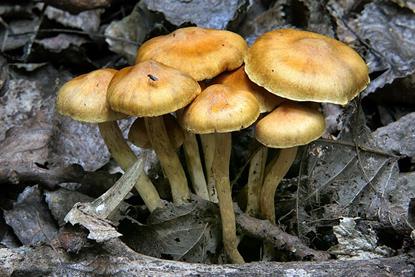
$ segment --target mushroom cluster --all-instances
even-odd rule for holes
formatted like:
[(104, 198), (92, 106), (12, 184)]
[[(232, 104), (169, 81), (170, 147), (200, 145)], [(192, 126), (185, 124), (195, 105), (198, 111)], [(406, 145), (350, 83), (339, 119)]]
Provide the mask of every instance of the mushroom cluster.
[[(305, 145), (321, 136), (325, 128), (324, 118), (319, 109), (318, 103), (323, 102), (345, 105), (367, 86), (369, 81), (367, 65), (354, 50), (339, 41), (314, 33), (290, 29), (275, 30), (262, 35), (250, 48), (242, 37), (230, 31), (190, 27), (179, 29), (169, 34), (150, 39), (138, 49), (135, 65), (117, 71), (112, 69), (100, 69), (73, 79), (63, 86), (59, 92), (57, 104), (59, 112), (85, 122), (97, 123), (111, 154), (123, 169), (128, 169), (137, 159), (122, 136), (116, 120), (131, 116), (138, 117), (130, 128), (128, 139), (138, 147), (153, 148), (159, 158), (162, 169), (170, 184), (173, 203), (179, 205), (189, 201), (191, 191), (185, 171), (186, 167), (193, 192), (203, 199), (218, 203), (221, 217), (224, 250), (232, 263), (241, 263), (245, 262), (237, 249), (238, 243), (229, 173), (231, 158), (232, 140), (231, 133), (251, 126), (255, 127), (255, 137), (262, 145), (251, 159), (248, 180), (246, 213), (275, 222), (275, 192), (279, 183), (295, 160), (298, 146)], [(150, 212), (161, 207), (161, 201), (156, 189), (143, 171), (135, 186)], [(280, 151), (267, 164), (268, 148), (276, 148)], [(184, 167), (177, 154), (181, 146), (185, 155)]]

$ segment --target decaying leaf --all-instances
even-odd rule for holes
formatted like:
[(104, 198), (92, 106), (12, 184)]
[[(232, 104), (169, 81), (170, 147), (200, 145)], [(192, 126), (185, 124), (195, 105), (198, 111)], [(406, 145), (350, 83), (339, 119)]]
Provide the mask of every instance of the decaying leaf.
[(156, 23), (155, 16), (149, 12), (143, 2), (139, 1), (134, 8), (131, 14), (119, 21), (114, 21), (105, 29), (106, 41), (109, 45), (110, 50), (124, 57), (132, 64), (134, 62), (136, 54), (137, 46), (143, 42), (148, 34), (155, 28)]
[(86, 228), (89, 232), (88, 238), (100, 242), (121, 236), (121, 234), (112, 226), (114, 225), (111, 221), (107, 219), (111, 214), (116, 213), (116, 210), (120, 204), (133, 187), (138, 179), (139, 175), (143, 170), (143, 163), (142, 159), (138, 159), (114, 185), (102, 195), (93, 201), (92, 202), (80, 203), (75, 204), (74, 206), (65, 217), (64, 221), (73, 225), (78, 224)]
[(149, 10), (156, 11), (164, 14), (164, 15), (168, 21), (177, 26), (187, 23), (193, 23), (200, 27), (219, 29), (225, 29), (231, 21), (235, 20), (244, 10), (249, 2), (245, 0), (230, 0), (226, 1), (208, 0), (194, 0), (186, 1), (176, 0), (170, 1), (167, 6), (165, 1), (153, 0), (150, 1), (144, 0), (144, 2), (147, 6)]
[(219, 213), (217, 206), (210, 202), (198, 198), (194, 198), (191, 203), (178, 206), (169, 204), (162, 209), (155, 210), (148, 219), (147, 224), (138, 224), (136, 221), (124, 238), (128, 245), (138, 252), (156, 257), (161, 257), (190, 262), (199, 262), (210, 263), (214, 262), (221, 236)]
[(377, 129), (372, 135), (374, 142), (378, 148), (388, 152), (393, 153), (397, 155), (402, 155), (410, 157), (415, 157), (415, 145), (414, 141), (415, 135), (415, 113), (411, 113), (402, 117), (398, 120), (383, 127)]
[(349, 218), (348, 217), (340, 219), (340, 224), (333, 227), (336, 236), (338, 241), (338, 244), (330, 249), (331, 253), (336, 255), (338, 259), (342, 260), (349, 259), (353, 259), (357, 260), (364, 259), (370, 259), (382, 257), (388, 257), (393, 255), (393, 250), (388, 247), (378, 245), (378, 239), (376, 233), (370, 227), (363, 230), (359, 230), (356, 225), (355, 218)]
[(45, 203), (43, 201), (41, 192), (37, 186), (27, 187), (19, 196), (12, 209), (4, 212), (4, 216), (7, 224), (12, 227), (13, 231), (24, 245), (35, 245), (41, 243), (45, 243), (49, 244), (52, 239), (54, 239), (57, 234), (57, 227), (54, 222)]
[(390, 215), (395, 213), (391, 208), (392, 203), (388, 197), (391, 192), (396, 189), (399, 171), (397, 162), (398, 158), (394, 155), (377, 148), (371, 143), (372, 135), (365, 125), (362, 114), (358, 112), (349, 123), (337, 141), (327, 140), (320, 140), (311, 144), (308, 152), (309, 156), (307, 166), (308, 176), (305, 183), (299, 187), (299, 214), (300, 230), (305, 233), (316, 230), (315, 227), (325, 223), (333, 222), (342, 217), (361, 217), (368, 219), (378, 220), (384, 224), (399, 230), (408, 230), (409, 227), (404, 216), (390, 218)]
[[(415, 14), (409, 10), (400, 8), (393, 4), (382, 2), (374, 2), (365, 6), (364, 10), (357, 20), (357, 33), (363, 40), (367, 41), (370, 47), (369, 51), (373, 56), (366, 58), (372, 72), (385, 70), (385, 72), (371, 82), (363, 94), (365, 96), (373, 92), (378, 88), (390, 83), (397, 78), (401, 78), (409, 75), (415, 72), (415, 43), (414, 39), (415, 33)], [(379, 60), (374, 63), (373, 59)]]
[[(52, 20), (54, 20), (66, 26), (80, 29), (85, 31), (93, 33), (98, 31), (100, 24), (100, 15), (105, 11), (102, 9), (97, 9), (88, 11), (84, 11), (77, 14), (72, 14), (68, 12), (59, 9), (51, 6), (48, 6), (45, 11), (46, 17)], [(40, 4), (39, 8), (43, 8), (43, 5)]]
[(49, 191), (45, 192), (45, 200), (49, 207), (50, 211), (54, 218), (58, 223), (61, 227), (65, 223), (64, 218), (66, 215), (72, 208), (76, 203), (81, 202), (89, 202), (93, 200), (92, 198), (76, 191), (72, 191), (61, 188), (55, 191)]

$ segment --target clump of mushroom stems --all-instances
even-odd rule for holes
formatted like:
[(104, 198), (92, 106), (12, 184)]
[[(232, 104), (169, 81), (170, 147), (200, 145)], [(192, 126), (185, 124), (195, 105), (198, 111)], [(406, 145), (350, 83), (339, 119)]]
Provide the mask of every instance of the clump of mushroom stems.
[[(98, 125), (101, 135), (111, 154), (114, 159), (125, 172), (138, 160), (136, 156), (126, 142), (116, 121), (111, 121), (109, 122), (99, 123)], [(134, 185), (150, 212), (154, 211), (157, 208), (162, 207), (162, 202), (158, 193), (152, 182), (145, 173), (143, 167), (139, 167), (140, 173), (138, 178)]]
[(182, 204), (187, 202), (190, 197), (190, 193), (186, 176), (183, 168), (176, 152), (171, 143), (166, 130), (163, 118), (162, 116), (157, 116), (155, 117), (146, 117), (145, 120), (146, 127), (151, 144), (159, 159), (163, 170), (170, 183), (173, 201), (176, 204)]
[(197, 135), (184, 131), (184, 135), (185, 137), (184, 141), (183, 146), (187, 168), (188, 170), (195, 194), (206, 200), (210, 200), (209, 194), (205, 177), (201, 161), (199, 152), (199, 148), (196, 136)]

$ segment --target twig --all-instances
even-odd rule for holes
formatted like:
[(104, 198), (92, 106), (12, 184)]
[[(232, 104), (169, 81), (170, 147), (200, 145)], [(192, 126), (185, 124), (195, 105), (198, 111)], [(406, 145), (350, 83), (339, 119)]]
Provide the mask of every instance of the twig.
[[(53, 28), (51, 29), (44, 29), (38, 30), (38, 33), (67, 33), (72, 34), (87, 35), (91, 37), (95, 37), (106, 38), (114, 40), (131, 44), (138, 46), (140, 44), (137, 42), (126, 39), (111, 36), (95, 33), (86, 32), (84, 31), (59, 28)], [(17, 36), (32, 34), (34, 33), (34, 31), (30, 31), (28, 32), (24, 32), (16, 34), (9, 34), (10, 37)]]
[[(374, 149), (364, 146), (357, 144), (357, 147), (364, 151), (376, 154), (393, 158), (399, 159), (401, 157), (396, 155), (395, 155), (379, 150)], [(321, 142), (333, 144), (337, 144), (350, 147), (356, 147), (356, 143), (355, 145), (354, 143), (341, 140), (336, 140), (320, 138), (321, 139), (316, 140), (317, 142)]]
[(241, 211), (237, 205), (233, 205), (235, 211), (237, 224), (242, 230), (244, 232), (253, 237), (264, 240), (279, 249), (290, 251), (295, 256), (301, 260), (307, 260), (311, 259), (317, 261), (324, 261), (329, 259), (330, 255), (325, 252), (312, 249), (307, 246), (296, 236), (291, 235), (283, 231), (277, 226), (266, 220), (260, 220), (249, 216)]

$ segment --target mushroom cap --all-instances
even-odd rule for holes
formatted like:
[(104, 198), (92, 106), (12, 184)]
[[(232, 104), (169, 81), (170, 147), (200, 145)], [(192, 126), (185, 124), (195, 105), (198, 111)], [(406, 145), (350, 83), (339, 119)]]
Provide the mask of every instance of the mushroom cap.
[(140, 117), (145, 116), (157, 116), (173, 112), (188, 105), (201, 91), (199, 84), (188, 75), (176, 69), (166, 66), (155, 61), (150, 60), (135, 65), (124, 68), (117, 72), (109, 85), (107, 97), (112, 109), (126, 114)]
[(251, 80), (271, 92), (282, 97), (298, 101), (307, 101), (324, 102), (345, 105), (367, 86), (369, 82), (368, 68), (363, 59), (352, 48), (337, 40), (315, 33), (291, 29), (281, 29), (266, 33), (257, 39), (248, 52), (245, 62), (245, 71)]
[(260, 108), (260, 113), (268, 112), (272, 111), (277, 106), (286, 100), (269, 92), (265, 89), (257, 85), (250, 80), (246, 74), (242, 65), (241, 67), (236, 70), (229, 72), (224, 72), (212, 80), (213, 83), (222, 84), (227, 85), (234, 88), (251, 92), (257, 98)]
[(289, 101), (283, 103), (273, 111), (257, 122), (255, 138), (265, 146), (273, 148), (287, 148), (307, 144), (319, 138), (324, 133), (325, 127), (325, 121), (324, 117), (318, 109), (310, 103), (298, 103)]
[(247, 42), (239, 35), (230, 31), (222, 30), (207, 29), (196, 27), (188, 27), (179, 29), (167, 35), (159, 36), (151, 39), (142, 44), (137, 53), (136, 62), (137, 63), (151, 59), (180, 70), (187, 73), (198, 81), (212, 78), (224, 71), (236, 69), (242, 64), (248, 49)]
[(56, 106), (59, 113), (79, 121), (93, 123), (99, 123), (118, 120), (127, 117), (127, 115), (116, 112), (112, 110), (107, 102), (107, 89), (110, 82), (114, 75), (117, 71), (113, 69), (99, 69), (79, 76), (65, 83), (58, 92)]
[(183, 127), (190, 132), (199, 134), (218, 133), (222, 133), (236, 131), (247, 127), (256, 121), (259, 115), (259, 105), (254, 95), (246, 91), (235, 89), (225, 85), (217, 84), (208, 87), (195, 99), (193, 103), (186, 108), (181, 116), (181, 122)]
[[(134, 144), (139, 147), (148, 149), (152, 147), (146, 128), (144, 118), (137, 118), (131, 126), (128, 135), (128, 140)], [(183, 144), (184, 140), (184, 133), (182, 129), (174, 116), (170, 114), (163, 115), (163, 117), (167, 133), (169, 137), (171, 144), (174, 148), (179, 148)]]

